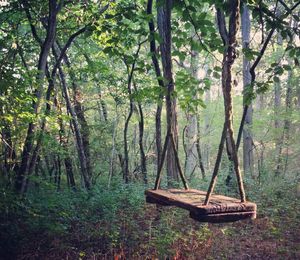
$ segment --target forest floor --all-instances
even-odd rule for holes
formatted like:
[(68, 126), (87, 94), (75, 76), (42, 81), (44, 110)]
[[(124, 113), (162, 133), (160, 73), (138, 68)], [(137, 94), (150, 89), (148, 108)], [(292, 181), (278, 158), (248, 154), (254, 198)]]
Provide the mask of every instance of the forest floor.
[[(36, 201), (28, 200), (21, 202), (14, 201), (7, 205), (12, 198), (4, 197), (2, 191), (0, 201), (0, 259), (147, 259), (239, 259), (300, 259), (300, 204), (291, 187), (286, 187), (286, 191), (276, 192), (276, 188), (272, 191), (273, 197), (264, 198), (265, 194), (259, 193), (263, 202), (258, 204), (258, 215), (256, 219), (223, 224), (204, 224), (190, 219), (187, 211), (171, 207), (158, 208), (154, 205), (146, 204), (141, 190), (131, 189), (126, 189), (113, 193), (95, 193), (93, 197), (72, 193), (70, 197), (64, 194), (54, 196), (42, 194)], [(32, 198), (38, 198), (36, 193)], [(111, 196), (118, 193), (118, 197)]]
[[(22, 245), (23, 249), (11, 259), (175, 259), (237, 259), (241, 260), (245, 259), (300, 259), (300, 223), (295, 223), (293, 219), (283, 215), (280, 220), (275, 221), (267, 217), (259, 216), (256, 220), (250, 221), (243, 221), (227, 224), (208, 224), (200, 225), (186, 215), (186, 219), (185, 223), (177, 223), (173, 234), (175, 239), (169, 238), (164, 234), (161, 240), (153, 241), (149, 238), (149, 222), (139, 219), (138, 226), (145, 225), (144, 230), (128, 230), (122, 232), (137, 232), (136, 235), (140, 234), (140, 240), (138, 244), (128, 248), (130, 241), (121, 246), (119, 245), (112, 248), (103, 248), (104, 243), (95, 236), (91, 239), (87, 237), (85, 232), (80, 233), (81, 228), (77, 226), (69, 233), (59, 237), (49, 237), (44, 233), (36, 233), (34, 237), (31, 237), (27, 244)], [(148, 219), (157, 218), (157, 213), (155, 207), (151, 206), (148, 210)], [(167, 209), (169, 217), (176, 214), (173, 209)], [(100, 222), (93, 229), (99, 229)]]

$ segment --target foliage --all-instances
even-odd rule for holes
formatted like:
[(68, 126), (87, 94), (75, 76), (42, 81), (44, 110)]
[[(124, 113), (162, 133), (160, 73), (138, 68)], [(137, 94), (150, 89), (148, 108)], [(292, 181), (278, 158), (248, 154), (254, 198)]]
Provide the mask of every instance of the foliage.
[[(161, 209), (144, 203), (143, 193), (146, 185), (142, 185), (140, 144), (144, 144), (149, 188), (154, 183), (158, 160), (156, 142), (159, 105), (164, 108), (167, 89), (157, 83), (166, 83), (161, 62), (161, 40), (157, 27), (157, 9), (163, 1), (153, 1), (152, 15), (146, 14), (146, 0), (90, 1), (52, 1), (63, 4), (57, 16), (55, 43), (47, 58), (46, 80), (41, 81), (36, 78), (41, 51), (47, 34), (49, 10), (48, 1), (10, 1), (5, 7), (0, 0), (0, 240), (0, 258), (37, 258), (45, 259), (124, 258), (198, 259), (241, 258), (240, 252), (227, 244), (217, 251), (222, 242), (242, 243), (241, 234), (270, 241), (287, 238), (291, 245), (279, 247), (284, 256), (297, 259), (292, 239), (285, 229), (292, 234), (299, 231), (293, 227), (299, 224), (299, 200), (296, 189), (299, 184), (299, 110), (300, 106), (299, 69), (299, 7), (295, 0), (285, 4), (281, 1), (244, 1), (252, 12), (251, 39), (248, 47), (242, 48), (239, 38), (236, 48), (236, 61), (233, 66), (234, 102), (233, 121), (235, 132), (239, 129), (243, 106), (253, 104), (253, 124), (244, 129), (251, 132), (253, 143), (253, 172), (244, 175), (247, 197), (258, 204), (259, 212), (257, 223), (231, 224), (216, 226), (196, 223), (188, 218), (188, 213), (177, 209)], [(187, 160), (185, 126), (190, 123), (190, 116), (197, 118), (200, 149), (207, 176), (201, 179), (199, 167), (188, 177), (192, 187), (206, 190), (211, 176), (224, 122), (223, 100), (220, 86), (223, 70), (222, 59), (225, 46), (219, 34), (215, 18), (216, 7), (228, 15), (230, 11), (229, 1), (173, 0), (171, 23), (172, 31), (171, 64), (175, 87), (172, 97), (178, 100), (178, 150), (181, 163)], [(237, 195), (235, 176), (230, 176), (231, 166), (225, 148), (215, 192), (233, 196)], [(14, 192), (15, 181), (21, 174), (19, 167), (25, 157), (26, 147), (32, 147), (30, 157), (37, 151), (37, 158), (32, 171), (26, 176), (27, 192), (21, 195)], [(131, 103), (133, 114), (128, 126), (127, 143), (130, 156), (129, 165), (130, 183), (125, 185), (122, 178), (124, 163), (124, 126)], [(84, 154), (89, 155), (91, 190), (84, 190), (82, 170), (78, 154), (80, 139), (84, 144)], [(50, 75), (57, 62), (55, 55), (81, 28), (85, 32), (77, 35), (69, 46), (54, 78)], [(243, 57), (250, 61), (252, 83), (244, 87), (242, 71)], [(154, 54), (148, 49), (151, 39), (156, 43), (156, 57), (162, 73), (159, 78), (151, 60)], [(63, 77), (70, 97), (69, 101), (76, 115), (72, 114), (62, 87)], [(163, 108), (161, 118), (163, 140), (166, 130), (166, 113)], [(154, 22), (154, 34), (150, 34), (148, 24)], [(31, 126), (35, 127), (32, 136), (27, 133)], [(33, 109), (35, 102), (41, 102), (38, 110)], [(79, 125), (77, 133), (73, 126), (77, 119)], [(162, 187), (167, 187), (167, 180), (163, 178)], [(243, 159), (243, 152), (240, 148), (239, 157)], [(37, 89), (41, 89), (41, 96), (37, 96)], [(176, 187), (181, 185), (175, 181), (171, 181)], [(25, 146), (25, 140), (30, 140), (29, 146)], [(271, 258), (261, 254), (258, 258)], [(274, 108), (274, 98), (279, 101)], [(264, 226), (259, 231), (261, 220)], [(141, 140), (141, 126), (144, 132)], [(50, 88), (52, 80), (55, 87)], [(252, 233), (258, 231), (259, 237)]]

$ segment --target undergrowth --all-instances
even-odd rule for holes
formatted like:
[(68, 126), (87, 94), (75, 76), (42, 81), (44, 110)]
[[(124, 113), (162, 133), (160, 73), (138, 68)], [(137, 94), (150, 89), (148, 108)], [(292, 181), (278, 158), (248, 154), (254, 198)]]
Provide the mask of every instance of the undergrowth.
[[(127, 185), (121, 184), (121, 180), (115, 180), (109, 189), (101, 181), (89, 192), (79, 190), (75, 191), (65, 190), (58, 191), (48, 183), (40, 183), (40, 187), (28, 192), (27, 197), (21, 197), (8, 190), (0, 189), (0, 256), (4, 259), (24, 259), (28, 258), (47, 259), (88, 259), (94, 257), (101, 259), (109, 259), (113, 257), (145, 258), (153, 256), (163, 259), (172, 256), (186, 258), (195, 257), (195, 259), (208, 257), (214, 230), (209, 225), (196, 222), (190, 219), (186, 211), (174, 208), (161, 208), (154, 205), (145, 205), (144, 198), (144, 185), (137, 183)], [(256, 202), (258, 206), (258, 218), (270, 218), (270, 236), (276, 237), (281, 235), (285, 228), (291, 228), (295, 224), (299, 225), (299, 200), (296, 196), (296, 190), (297, 180), (281, 178), (258, 181), (246, 178), (245, 185), (249, 200)], [(218, 226), (225, 236), (232, 237), (236, 230), (230, 225), (223, 224)], [(229, 190), (221, 178), (216, 191), (236, 196), (235, 190)], [(206, 188), (208, 183), (194, 180), (191, 185), (196, 188)]]

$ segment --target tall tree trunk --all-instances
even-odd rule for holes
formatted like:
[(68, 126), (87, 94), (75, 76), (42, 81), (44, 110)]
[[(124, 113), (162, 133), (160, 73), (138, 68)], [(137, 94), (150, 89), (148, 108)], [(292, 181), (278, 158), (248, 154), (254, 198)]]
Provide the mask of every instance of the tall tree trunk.
[[(204, 110), (204, 130), (203, 134), (206, 138), (205, 137), (206, 140), (203, 146), (204, 147), (203, 152), (203, 160), (207, 170), (211, 169), (210, 168), (210, 154), (211, 144), (210, 135), (211, 121), (211, 117), (208, 110)], [(205, 93), (205, 103), (208, 104), (211, 102), (211, 89), (207, 89)], [(205, 67), (206, 72), (207, 71), (207, 67)], [(199, 132), (199, 127), (198, 130)]]
[(76, 144), (77, 144), (77, 150), (79, 158), (80, 168), (80, 169), (84, 183), (84, 185), (86, 189), (90, 189), (91, 185), (91, 184), (88, 172), (86, 156), (85, 155), (83, 144), (82, 136), (81, 134), (79, 122), (78, 122), (76, 114), (73, 107), (72, 106), (68, 89), (67, 84), (65, 79), (65, 75), (60, 65), (59, 67), (59, 73), (62, 85), (64, 96), (66, 102), (67, 108), (72, 118), (72, 123), (74, 127)]
[[(253, 167), (253, 141), (251, 127), (252, 129), (252, 121), (253, 109), (251, 103), (248, 108), (247, 113), (245, 119), (245, 125), (243, 131), (243, 165), (245, 174), (249, 173), (252, 175), (254, 174)], [(241, 21), (242, 21), (242, 36), (243, 48), (249, 48), (251, 26), (249, 10), (246, 3), (244, 3), (243, 6)], [(243, 78), (244, 100), (244, 107), (248, 101), (249, 102), (247, 95), (248, 91), (247, 91), (250, 86), (251, 82), (250, 65), (250, 61), (248, 61), (244, 54), (243, 59)]]
[(196, 146), (198, 158), (198, 163), (202, 176), (203, 180), (206, 176), (206, 175), (203, 161), (201, 148), (200, 139), (200, 125), (199, 121), (200, 121), (198, 117), (197, 118), (197, 133)]
[[(1, 134), (1, 140), (4, 147), (3, 146), (4, 159), (3, 172), (5, 172), (8, 176), (10, 173), (10, 172), (13, 168), (14, 162), (15, 164), (16, 154), (15, 149), (14, 149), (12, 140), (11, 135), (11, 131), (9, 123), (4, 120), (3, 121), (3, 126)], [(2, 116), (5, 112), (2, 111), (2, 107), (0, 110), (0, 115)]]
[(128, 114), (125, 122), (123, 134), (124, 138), (124, 161), (123, 178), (126, 184), (127, 183), (129, 182), (129, 158), (128, 143), (127, 136), (129, 123), (131, 118), (133, 114), (133, 103), (134, 102), (130, 101), (130, 105), (129, 112)]
[(298, 109), (300, 109), (300, 80), (298, 76), (296, 86), (296, 95), (297, 99), (296, 104)]
[[(150, 34), (150, 49), (152, 61), (158, 84), (161, 88), (161, 92), (163, 91), (164, 87), (164, 83), (162, 79), (162, 75), (157, 56), (157, 51), (154, 34), (155, 32), (154, 20), (151, 18), (148, 23)], [(155, 120), (155, 126), (156, 130), (155, 134), (156, 140), (156, 146), (157, 166), (157, 170), (158, 170), (162, 153), (161, 132), (161, 116), (162, 110), (163, 96), (164, 95), (160, 94), (157, 106)], [(147, 5), (147, 14), (151, 16), (152, 14), (152, 10), (153, 0), (148, 0)]]
[[(79, 86), (78, 86), (76, 77), (74, 72), (73, 72), (71, 63), (68, 57), (65, 53), (64, 58), (63, 58), (68, 68), (69, 75), (72, 83), (71, 82), (73, 92), (74, 110), (80, 126), (83, 147), (86, 159), (87, 166), (87, 170), (90, 180), (92, 177), (91, 157), (90, 154), (90, 131), (86, 118), (84, 111), (84, 108), (82, 104), (82, 95)], [(57, 45), (61, 52), (61, 48), (59, 44), (58, 43)]]
[[(48, 83), (48, 88), (46, 94), (46, 104), (45, 117), (42, 119), (41, 128), (38, 135), (36, 145), (33, 149), (33, 150), (29, 164), (28, 170), (27, 174), (30, 175), (30, 174), (34, 169), (40, 150), (42, 143), (44, 132), (46, 125), (46, 118), (50, 113), (51, 107), (49, 102), (52, 95), (52, 93), (54, 89), (54, 80), (56, 76), (57, 72), (57, 69), (62, 59), (62, 56), (66, 57), (66, 52), (69, 47), (74, 39), (76, 39), (74, 38), (85, 31), (82, 29), (71, 35), (63, 49), (61, 50), (60, 57), (58, 57), (58, 55), (53, 46), (54, 55), (56, 58), (56, 62), (53, 68), (51, 75), (50, 76), (49, 70), (46, 63), (46, 71), (45, 71), (49, 84)], [(24, 193), (27, 190), (28, 180), (28, 179), (22, 183), (22, 187), (21, 189)], [(38, 42), (40, 42), (40, 40), (37, 34), (33, 34)], [(32, 26), (34, 28), (35, 28), (33, 24)]]
[[(283, 170), (284, 173), (286, 173), (288, 164), (289, 148), (290, 131), (291, 125), (292, 102), (293, 93), (292, 89), (293, 83), (293, 70), (288, 71), (288, 79), (286, 92), (285, 107), (286, 105), (285, 111), (284, 128), (283, 143), (285, 150), (285, 160)], [(291, 66), (291, 62), (289, 58), (289, 63)]]
[[(282, 171), (282, 147), (283, 143), (282, 140), (282, 136), (284, 133), (281, 136), (280, 131), (281, 133), (282, 123), (280, 119), (281, 117), (281, 106), (282, 108), (281, 100), (282, 90), (281, 83), (279, 80), (278, 82), (274, 82), (274, 118), (275, 140), (275, 154), (277, 163), (275, 173), (275, 175), (279, 175)], [(283, 40), (281, 35), (279, 31), (277, 33), (277, 43), (278, 45), (277, 50), (279, 51), (282, 47)], [(276, 62), (280, 63), (281, 57), (281, 56), (278, 52), (277, 54), (277, 58)], [(280, 8), (278, 8), (276, 14), (276, 16), (280, 16), (281, 12)]]
[[(171, 48), (171, 18), (172, 0), (167, 0), (162, 3), (161, 1), (157, 0), (158, 16), (158, 22), (159, 32), (161, 39), (160, 50), (161, 48), (161, 56), (163, 68), (163, 75), (166, 81), (166, 86), (167, 90), (166, 101), (167, 128), (171, 130), (175, 142), (176, 150), (178, 150), (178, 128), (176, 106), (176, 99), (171, 95), (174, 91), (175, 87), (173, 77), (172, 65)], [(172, 184), (172, 180), (178, 181), (178, 169), (177, 169), (174, 151), (172, 147), (172, 143), (169, 141), (167, 149), (167, 165), (168, 185)]]
[[(185, 146), (186, 152), (186, 156), (185, 171), (187, 176), (189, 176), (194, 172), (197, 165), (197, 141), (201, 141), (199, 140), (201, 139), (198, 140), (198, 126), (199, 124), (197, 123), (198, 117), (196, 113), (192, 113), (188, 110), (186, 114), (187, 120), (187, 125), (185, 133), (186, 137), (185, 139), (186, 141)], [(193, 50), (191, 52), (191, 64), (190, 66), (191, 72), (194, 78), (198, 79), (198, 71), (199, 61), (198, 56), (199, 56), (198, 52), (197, 52)]]
[[(138, 123), (139, 129), (139, 140), (140, 156), (141, 170), (143, 177), (144, 182), (146, 185), (148, 181), (147, 178), (147, 171), (146, 162), (146, 158), (143, 140), (144, 138), (144, 116), (142, 106), (140, 101), (137, 101), (138, 112), (139, 116), (139, 125)], [(137, 91), (136, 81), (135, 83), (133, 80), (133, 83), (135, 91)]]
[[(293, 92), (293, 85), (295, 85), (294, 79), (293, 66), (293, 62), (290, 57), (289, 59), (288, 57), (288, 63), (291, 68), (292, 69), (288, 71), (288, 77), (286, 89), (285, 108), (284, 124), (282, 138), (281, 137), (282, 142), (282, 146), (285, 150), (285, 157), (284, 166), (283, 164), (281, 156), (278, 159), (277, 167), (276, 171), (278, 175), (279, 172), (281, 167), (283, 171), (283, 173), (286, 173), (288, 164), (289, 150), (290, 129), (291, 125), (292, 102)], [(296, 28), (297, 28), (298, 22), (292, 18), (291, 17), (290, 22), (291, 27)], [(292, 43), (294, 38), (293, 36), (289, 39)]]
[[(56, 21), (58, 9), (56, 2), (56, 0), (49, 0), (49, 9), (48, 24), (46, 32), (46, 37), (41, 47), (37, 69), (38, 73), (36, 78), (39, 85), (35, 92), (36, 101), (34, 101), (32, 107), (35, 114), (38, 115), (40, 108), (40, 104), (43, 94), (43, 83), (46, 71), (47, 58), (55, 37), (56, 29)], [(23, 184), (27, 182), (28, 169), (32, 152), (35, 132), (37, 125), (35, 122), (30, 122), (28, 126), (26, 138), (25, 140), (21, 158), (21, 163), (16, 178), (15, 186), (17, 191), (24, 192), (25, 185)]]
[(97, 101), (98, 108), (101, 122), (102, 120), (103, 118), (103, 121), (107, 122), (108, 120), (108, 115), (106, 103), (103, 99), (102, 97), (101, 90), (99, 90), (99, 95), (98, 93), (99, 99), (101, 101)]
[(64, 162), (66, 173), (67, 178), (69, 186), (70, 187), (73, 189), (75, 189), (76, 185), (74, 176), (73, 171), (72, 160), (70, 157), (68, 149), (68, 138), (66, 135), (66, 133), (62, 117), (61, 118), (62, 112), (61, 106), (56, 96), (54, 99), (54, 103), (58, 111), (59, 115), (58, 120), (59, 128), (60, 144), (62, 147), (65, 154), (64, 157)]
[(127, 136), (129, 123), (131, 118), (133, 114), (134, 106), (134, 104), (132, 96), (132, 85), (133, 75), (135, 68), (136, 62), (140, 51), (141, 45), (141, 43), (140, 43), (134, 56), (135, 56), (133, 63), (129, 66), (124, 58), (124, 62), (127, 68), (128, 77), (127, 82), (127, 89), (129, 97), (129, 103), (130, 101), (129, 108), (129, 112), (125, 122), (123, 134), (124, 138), (124, 157), (123, 178), (126, 184), (127, 183), (129, 182), (129, 156), (128, 145)]
[[(51, 108), (50, 104), (50, 100), (52, 93), (54, 89), (54, 84), (53, 77), (51, 77), (47, 67), (46, 72), (46, 73), (48, 81), (48, 88), (46, 94), (46, 107), (45, 116), (42, 120), (40, 130), (38, 135), (37, 138), (35, 147), (33, 149), (28, 169), (28, 175), (30, 175), (33, 171), (36, 166), (36, 164), (42, 144), (44, 133), (44, 132), (46, 125), (46, 120), (47, 116), (49, 116)], [(22, 191), (25, 192), (27, 191), (28, 180), (27, 178), (26, 182), (23, 182), (22, 187)]]
[(235, 143), (233, 129), (233, 117), (232, 84), (233, 86), (232, 77), (232, 66), (236, 58), (236, 52), (235, 48), (236, 42), (236, 36), (238, 31), (239, 25), (239, 14), (240, 0), (232, 0), (230, 2), (230, 6), (229, 29), (227, 33), (225, 18), (223, 11), (219, 9), (217, 11), (217, 15), (220, 35), (221, 35), (225, 48), (223, 58), (222, 81), (222, 87), (224, 99), (225, 117), (225, 125), (227, 129), (229, 147), (233, 148), (232, 149), (232, 155), (234, 170), (236, 174), (240, 193), (241, 201), (243, 202), (246, 200), (240, 171), (236, 145)]
[[(119, 119), (118, 106), (116, 102), (116, 113), (114, 122), (113, 127), (112, 142), (112, 146), (110, 162), (109, 176), (108, 183), (108, 187), (110, 187), (111, 181), (113, 175), (114, 169), (114, 161), (116, 150), (116, 140), (117, 130)], [(123, 168), (122, 164), (121, 162), (121, 167)]]

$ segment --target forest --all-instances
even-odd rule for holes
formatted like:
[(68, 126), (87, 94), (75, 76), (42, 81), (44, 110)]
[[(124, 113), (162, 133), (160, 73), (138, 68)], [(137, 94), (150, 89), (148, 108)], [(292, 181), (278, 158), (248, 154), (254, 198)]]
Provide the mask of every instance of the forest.
[(300, 0), (0, 0), (0, 259), (239, 259), (300, 259)]

